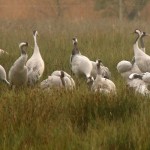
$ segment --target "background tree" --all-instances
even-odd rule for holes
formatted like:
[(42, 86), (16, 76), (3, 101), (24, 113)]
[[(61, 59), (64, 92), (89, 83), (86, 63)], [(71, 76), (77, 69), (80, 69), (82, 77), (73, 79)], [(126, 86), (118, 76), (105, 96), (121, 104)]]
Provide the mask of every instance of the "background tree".
[[(95, 10), (99, 11), (103, 11), (103, 15), (106, 16), (116, 16), (120, 17), (122, 15), (122, 16), (131, 20), (135, 19), (135, 18), (140, 16), (140, 14), (141, 10), (142, 10), (149, 0), (134, 0), (130, 1), (120, 0), (95, 0)], [(122, 7), (121, 9), (119, 8)], [(120, 14), (121, 12), (122, 14)]]

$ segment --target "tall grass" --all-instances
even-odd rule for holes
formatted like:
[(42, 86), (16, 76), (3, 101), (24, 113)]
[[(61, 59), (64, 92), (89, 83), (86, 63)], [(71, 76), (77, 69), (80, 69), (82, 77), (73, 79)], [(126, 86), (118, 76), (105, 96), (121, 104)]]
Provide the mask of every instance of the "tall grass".
[[(0, 35), (0, 47), (8, 51), (9, 55), (0, 56), (0, 63), (6, 69), (7, 73), (13, 63), (20, 54), (18, 47), (19, 42), (28, 41), (31, 47), (33, 47), (32, 29), (37, 29), (40, 35), (38, 42), (45, 64), (45, 69), (44, 74), (41, 80), (45, 79), (52, 71), (62, 69), (71, 74), (69, 60), (72, 48), (72, 37), (77, 36), (81, 53), (93, 60), (100, 58), (105, 65), (109, 67), (112, 73), (112, 79), (116, 85), (118, 94), (115, 96), (109, 96), (97, 94), (93, 94), (88, 88), (84, 79), (78, 79), (73, 76), (76, 82), (77, 89), (72, 92), (61, 91), (45, 92), (39, 89), (38, 85), (33, 88), (26, 88), (11, 90), (4, 84), (0, 82), (0, 149), (33, 149), (37, 150), (46, 149), (66, 149), (70, 150), (83, 149), (91, 150), (104, 149), (150, 149), (150, 138), (149, 134), (150, 130), (150, 109), (149, 98), (134, 94), (134, 91), (129, 91), (126, 87), (124, 82), (117, 71), (116, 66), (119, 61), (124, 59), (131, 60), (133, 55), (133, 45), (134, 35), (130, 34), (136, 28), (140, 28), (146, 31), (149, 31), (146, 23), (135, 22), (120, 24), (114, 21), (112, 22), (102, 20), (95, 22), (70, 23), (60, 22), (51, 22), (47, 21), (39, 22), (1, 22)], [(147, 37), (146, 44), (146, 52), (150, 55), (150, 45)], [(29, 48), (28, 52), (29, 58), (34, 50), (33, 49)]]

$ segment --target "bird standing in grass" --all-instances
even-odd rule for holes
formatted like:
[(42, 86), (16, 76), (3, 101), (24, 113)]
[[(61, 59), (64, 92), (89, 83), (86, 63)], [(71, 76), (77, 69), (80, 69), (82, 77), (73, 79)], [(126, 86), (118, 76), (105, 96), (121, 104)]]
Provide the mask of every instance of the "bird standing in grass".
[(116, 94), (116, 87), (114, 83), (110, 80), (106, 78), (103, 77), (101, 71), (101, 61), (99, 60), (96, 61), (97, 67), (97, 74), (96, 78), (93, 83), (91, 89), (92, 91), (97, 92), (108, 94), (110, 93), (115, 94)]
[(11, 68), (10, 67), (9, 74), (9, 81), (11, 86), (23, 86), (27, 84), (27, 69), (26, 65), (27, 57), (28, 57), (26, 51), (27, 46), (28, 48), (28, 44), (27, 42), (23, 42), (19, 44), (19, 47), (21, 51), (21, 56), (16, 60)]
[[(138, 73), (138, 74), (142, 73), (138, 66), (137, 65), (135, 61), (135, 57), (134, 56), (131, 62), (129, 61), (124, 60), (120, 61), (117, 65), (117, 69), (118, 71), (121, 75), (126, 81), (127, 83), (130, 82), (129, 77), (130, 74), (134, 73)], [(141, 48), (141, 49), (143, 52), (144, 54), (145, 52), (145, 47), (143, 39), (145, 37), (140, 30), (135, 30), (134, 34), (135, 33), (142, 38), (140, 38)]]
[(148, 35), (150, 35), (145, 32), (140, 32), (139, 30), (135, 30), (135, 33), (138, 34), (138, 37), (137, 37), (133, 46), (134, 52), (135, 62), (142, 73), (143, 72), (150, 72), (150, 56), (146, 54), (143, 50), (140, 49), (138, 45), (139, 40), (143, 35), (143, 37)]
[(44, 62), (40, 53), (40, 51), (37, 43), (37, 39), (38, 33), (37, 31), (33, 31), (34, 45), (34, 50), (33, 54), (29, 60), (28, 60), (26, 64), (28, 69), (28, 85), (32, 86), (36, 84), (34, 83), (38, 83), (37, 82), (43, 74), (45, 65), (44, 66)]
[(77, 38), (73, 38), (73, 47), (74, 45), (70, 59), (71, 67), (72, 72), (77, 76), (82, 75), (84, 75), (87, 79), (91, 77), (92, 65), (92, 64), (88, 57), (85, 56), (81, 54), (78, 48), (77, 43)]

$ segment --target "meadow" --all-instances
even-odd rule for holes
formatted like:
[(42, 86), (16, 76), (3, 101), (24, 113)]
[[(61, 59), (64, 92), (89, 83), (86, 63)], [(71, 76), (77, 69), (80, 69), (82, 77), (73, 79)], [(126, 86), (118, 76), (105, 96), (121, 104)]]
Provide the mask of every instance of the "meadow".
[[(46, 78), (55, 70), (63, 70), (71, 74), (69, 60), (72, 48), (72, 37), (77, 36), (78, 40), (78, 45), (81, 52), (92, 60), (101, 59), (104, 64), (109, 68), (112, 74), (112, 80), (117, 86), (117, 96), (109, 96), (101, 94), (93, 94), (89, 89), (84, 78), (79, 79), (74, 76), (72, 76), (76, 82), (76, 88), (73, 92), (61, 91), (55, 91), (51, 93), (40, 90), (38, 84), (33, 88), (22, 88), (11, 90), (8, 86), (1, 82), (0, 83), (0, 149), (7, 150), (32, 150), (41, 150), (45, 149), (56, 150), (103, 150), (108, 149), (112, 150), (127, 149), (135, 149), (137, 150), (150, 149), (150, 98), (141, 96), (140, 94), (134, 94), (134, 91), (127, 89), (125, 83), (117, 71), (116, 66), (118, 62), (124, 59), (131, 60), (133, 56), (133, 42), (136, 36), (132, 32), (137, 28), (150, 32), (149, 26), (141, 21), (120, 23), (116, 21), (102, 20), (92, 22), (88, 21), (77, 23), (65, 22), (61, 20), (58, 22), (53, 21), (25, 22), (23, 21), (19, 22), (1, 21), (0, 26), (0, 48), (8, 51), (9, 55), (4, 55), (0, 56), (0, 64), (5, 68), (7, 73), (14, 62), (20, 55), (18, 44), (26, 40), (30, 45), (27, 52), (29, 59), (33, 51), (33, 41), (32, 30), (38, 30), (39, 34), (38, 43), (43, 58), (45, 62), (45, 69), (44, 74), (40, 81)], [(150, 40), (147, 36), (145, 39), (146, 51), (150, 55)]]

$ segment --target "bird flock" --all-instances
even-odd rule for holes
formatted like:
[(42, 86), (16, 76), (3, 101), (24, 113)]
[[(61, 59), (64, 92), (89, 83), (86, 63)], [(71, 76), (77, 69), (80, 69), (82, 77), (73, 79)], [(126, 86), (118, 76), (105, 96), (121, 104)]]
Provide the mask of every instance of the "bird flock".
[[(29, 44), (26, 42), (20, 42), (19, 47), (21, 53), (20, 57), (14, 62), (10, 69), (8, 73), (8, 81), (5, 69), (0, 64), (0, 79), (5, 83), (12, 88), (20, 87), (25, 86), (29, 86), (34, 87), (38, 83), (43, 74), (45, 67), (44, 61), (41, 55), (39, 47), (37, 41), (38, 31), (33, 31), (34, 46), (34, 50), (32, 56), (28, 59), (27, 49)], [(109, 69), (104, 65), (100, 59), (98, 59), (95, 61), (91, 60), (87, 57), (81, 53), (78, 47), (78, 41), (76, 36), (72, 40), (73, 44), (73, 48), (70, 57), (70, 61), (71, 71), (73, 75), (79, 78), (83, 75), (86, 80), (87, 84), (92, 92), (97, 92), (107, 94), (117, 94), (116, 87), (114, 83), (111, 79), (111, 73)], [(146, 54), (143, 38), (150, 35), (146, 33), (137, 29), (134, 32), (137, 36), (135, 41), (133, 45), (134, 55), (131, 61), (124, 60), (120, 61), (117, 65), (117, 69), (125, 81), (128, 88), (134, 88), (135, 93), (139, 93), (143, 95), (150, 95), (150, 90), (148, 89), (150, 84), (150, 56)], [(66, 72), (62, 70), (57, 70), (53, 72), (48, 77), (39, 84), (40, 89), (49, 91), (55, 89), (75, 90), (76, 84), (73, 78)], [(1, 54), (8, 53), (1, 49)], [(141, 46), (139, 49), (139, 43), (140, 42)]]
[[(145, 96), (147, 95), (148, 97), (150, 94), (149, 86), (150, 84), (150, 56), (146, 54), (146, 52), (144, 44), (143, 38), (150, 35), (145, 32), (138, 30), (137, 28), (134, 32), (137, 36), (135, 41), (133, 45), (134, 55), (134, 56), (131, 62), (129, 61), (124, 60), (120, 61), (117, 65), (117, 69), (118, 71), (124, 79), (125, 80), (128, 87), (134, 89), (135, 93), (139, 93)], [(140, 40), (141, 48), (139, 48), (139, 47), (139, 42)]]

